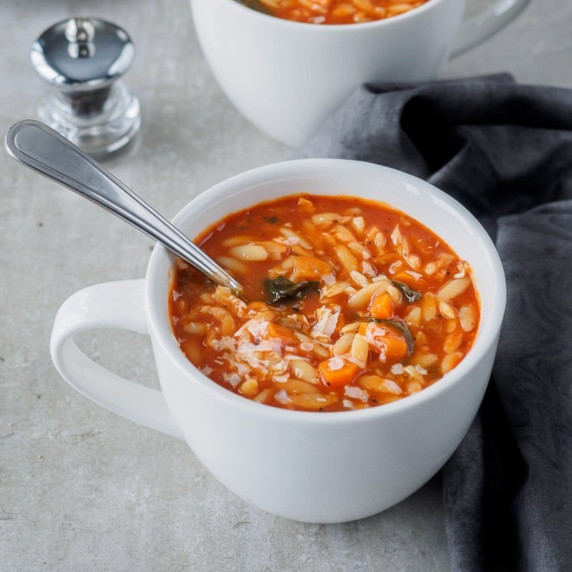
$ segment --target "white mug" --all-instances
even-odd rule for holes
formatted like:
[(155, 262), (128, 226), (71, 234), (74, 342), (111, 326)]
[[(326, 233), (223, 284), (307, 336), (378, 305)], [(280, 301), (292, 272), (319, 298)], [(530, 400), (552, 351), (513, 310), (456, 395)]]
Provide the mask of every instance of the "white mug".
[[(362, 410), (325, 413), (286, 410), (260, 404), (233, 393), (204, 376), (182, 353), (170, 328), (168, 300), (173, 271), (173, 256), (160, 246), (154, 248), (144, 280), (105, 283), (87, 288), (71, 296), (59, 309), (52, 332), (51, 355), (59, 374), (80, 392), (102, 406), (139, 423), (184, 439), (207, 469), (231, 491), (262, 510), (294, 520), (325, 523), (349, 521), (376, 514), (411, 495), (442, 467), (463, 438), (482, 400), (493, 364), (505, 303), (505, 280), (500, 260), (492, 242), (480, 224), (456, 201), (422, 180), (395, 170), (367, 163), (335, 159), (304, 159), (261, 167), (226, 180), (197, 197), (179, 213), (173, 221), (191, 237), (229, 213), (262, 201), (303, 191), (311, 194), (352, 195), (387, 202), (430, 227), (470, 264), (481, 304), (481, 319), (474, 345), (463, 361), (440, 380), (420, 392), (393, 403)], [(93, 362), (73, 342), (78, 332), (112, 327), (150, 334), (161, 392), (124, 379)]]
[(465, 0), (432, 0), (399, 16), (369, 23), (338, 25), (317, 25), (284, 20), (258, 12), (241, 4), (236, 0), (190, 0), (196, 33), (203, 52), (219, 85), (236, 108), (259, 129), (271, 137), (290, 146), (298, 146), (304, 143), (328, 115), (332, 112), (360, 85), (370, 82), (396, 82), (425, 81), (435, 79), (447, 58), (467, 50), (492, 35), (519, 14), (530, 0), (491, 0), (487, 8), (462, 20)]

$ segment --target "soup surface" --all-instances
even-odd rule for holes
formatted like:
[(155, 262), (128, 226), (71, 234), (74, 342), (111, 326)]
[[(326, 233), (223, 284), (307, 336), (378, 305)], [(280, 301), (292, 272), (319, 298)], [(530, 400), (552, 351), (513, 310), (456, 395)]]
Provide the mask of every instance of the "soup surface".
[(252, 8), (283, 19), (314, 24), (346, 24), (367, 22), (384, 19), (399, 15), (409, 11), (429, 1), (430, 0), (238, 0)]
[(312, 411), (336, 411), (368, 408), (401, 399), (434, 383), (464, 358), (475, 338), (479, 322), (479, 303), (468, 264), (458, 258), (448, 245), (418, 221), (383, 204), (350, 197), (309, 196), (301, 194), (263, 203), (229, 216), (202, 233), (195, 241), (244, 285), (244, 300), (226, 288), (213, 284), (182, 260), (177, 260), (169, 303), (173, 331), (184, 354), (207, 376), (229, 390), (261, 403), (283, 408)]

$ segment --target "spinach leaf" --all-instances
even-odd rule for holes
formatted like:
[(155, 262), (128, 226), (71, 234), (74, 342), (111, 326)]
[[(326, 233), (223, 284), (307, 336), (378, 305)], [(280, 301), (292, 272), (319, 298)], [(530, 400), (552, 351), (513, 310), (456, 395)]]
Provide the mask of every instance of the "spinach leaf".
[(275, 304), (282, 301), (288, 301), (299, 300), (305, 297), (311, 291), (319, 291), (319, 281), (304, 281), (295, 283), (282, 276), (278, 276), (277, 278), (264, 280), (264, 285), (267, 295), (271, 304)]
[(412, 355), (414, 348), (414, 339), (407, 325), (404, 320), (390, 319), (380, 319), (372, 318), (371, 321), (381, 324), (390, 326), (398, 330), (404, 337), (406, 341), (408, 351), (408, 355)]
[(411, 288), (406, 284), (392, 279), (392, 284), (400, 290), (406, 299), (409, 303), (413, 303), (417, 301), (421, 298), (421, 293)]

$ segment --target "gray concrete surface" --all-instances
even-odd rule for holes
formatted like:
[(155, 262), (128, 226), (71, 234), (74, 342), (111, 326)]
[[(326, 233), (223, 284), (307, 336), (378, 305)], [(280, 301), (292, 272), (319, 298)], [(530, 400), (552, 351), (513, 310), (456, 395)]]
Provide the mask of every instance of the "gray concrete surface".
[[(2, 326), (0, 332), (0, 570), (16, 571), (295, 571), (411, 571), (446, 570), (448, 565), (439, 482), (432, 481), (405, 502), (377, 516), (345, 525), (310, 525), (291, 522), (262, 513), (235, 497), (209, 475), (183, 443), (128, 422), (84, 399), (60, 379), (49, 360), (48, 340), (55, 311), (69, 294), (92, 283), (143, 276), (151, 244), (146, 238), (87, 202), (24, 169), (0, 152), (0, 293)], [(199, 52), (186, 0), (3, 0), (0, 4), (0, 135), (16, 120), (32, 116), (46, 88), (29, 65), (30, 45), (39, 33), (54, 22), (73, 15), (93, 15), (114, 21), (129, 30), (137, 47), (137, 60), (127, 79), (141, 99), (144, 122), (139, 144), (131, 153), (106, 165), (167, 216), (173, 216), (188, 200), (217, 181), (254, 166), (289, 158), (292, 151), (266, 138), (240, 116), (220, 92)], [(568, 0), (535, 0), (519, 20), (482, 46), (448, 64), (444, 78), (507, 71), (523, 82), (572, 87), (572, 6)], [(81, 343), (97, 360), (121, 374), (154, 387), (156, 383), (148, 340), (142, 336), (104, 332)]]

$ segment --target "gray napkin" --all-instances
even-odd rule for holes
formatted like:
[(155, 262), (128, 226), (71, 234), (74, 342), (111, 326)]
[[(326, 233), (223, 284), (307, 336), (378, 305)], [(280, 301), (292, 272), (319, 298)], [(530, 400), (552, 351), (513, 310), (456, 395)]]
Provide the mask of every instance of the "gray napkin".
[(572, 570), (572, 90), (516, 84), (508, 74), (478, 78), (422, 84), (362, 86), (327, 120), (310, 141), (296, 153), (298, 157), (339, 157), (373, 162), (400, 169), (425, 179), (456, 198), (478, 217), (494, 239), (505, 269), (508, 289), (507, 309), (492, 377), (483, 404), (466, 438), (441, 472), (448, 543), (452, 570), (470, 571), (519, 570), (552, 571)]

